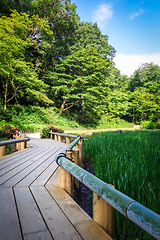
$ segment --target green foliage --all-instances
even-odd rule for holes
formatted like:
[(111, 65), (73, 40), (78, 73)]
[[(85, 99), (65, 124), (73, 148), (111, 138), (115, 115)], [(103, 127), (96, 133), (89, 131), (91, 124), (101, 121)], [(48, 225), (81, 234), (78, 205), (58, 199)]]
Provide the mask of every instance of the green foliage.
[(147, 120), (146, 121), (142, 121), (141, 124), (142, 127), (146, 129), (155, 129), (156, 128), (156, 124), (151, 121)]
[[(159, 214), (160, 214), (159, 203), (159, 197), (160, 187), (159, 182), (160, 160), (160, 131), (124, 131), (120, 131), (99, 133), (93, 133), (89, 141), (85, 141), (85, 156), (93, 162), (95, 175), (107, 183), (114, 185), (117, 190), (118, 190)], [(116, 212), (116, 239), (138, 239), (149, 240), (153, 238), (118, 212)]]
[(110, 116), (102, 115), (100, 121), (99, 119), (97, 128), (101, 129), (105, 128), (103, 129), (112, 128), (129, 128), (133, 127), (133, 124), (117, 117), (118, 118), (112, 118), (112, 116)]
[(107, 35), (103, 35), (97, 25), (97, 23), (92, 24), (92, 23), (78, 21), (76, 30), (75, 31), (76, 42), (75, 43), (73, 46), (71, 46), (72, 51), (78, 51), (82, 49), (83, 48), (87, 48), (85, 49), (92, 47), (96, 49), (98, 53), (102, 54), (105, 58), (108, 58), (113, 59), (113, 58), (115, 54), (115, 50), (108, 42), (108, 37)]
[(43, 29), (42, 33), (49, 30), (47, 27), (46, 22), (41, 20), (41, 21), (36, 17), (32, 20), (29, 19), (29, 15), (25, 13), (20, 14), (15, 11), (14, 10), (10, 17), (5, 17), (0, 18), (0, 85), (3, 90), (1, 93), (1, 98), (4, 103), (4, 109), (6, 109), (7, 103), (13, 99), (18, 102), (20, 98), (25, 97), (32, 102), (34, 102), (46, 104), (53, 103), (46, 95), (47, 85), (42, 81), (38, 78), (36, 73), (31, 62), (25, 61), (25, 51), (32, 46), (36, 47), (36, 43), (33, 38), (31, 39), (32, 30), (32, 26), (38, 28), (38, 24), (36, 22), (40, 21), (41, 25)]
[(60, 114), (58, 109), (51, 107), (47, 108), (36, 106), (28, 106), (28, 107), (20, 105), (8, 105), (8, 110), (7, 108), (6, 114), (4, 118), (2, 117), (3, 120), (0, 121), (0, 126), (4, 126), (6, 123), (11, 124), (18, 127), (19, 128), (21, 132), (39, 132), (44, 126), (49, 125), (59, 126), (64, 129), (68, 129), (75, 128), (79, 127), (79, 125), (71, 116), (69, 117), (63, 116)]
[[(137, 123), (145, 120), (155, 122), (160, 118), (160, 67), (151, 63), (143, 64), (128, 80), (127, 76), (121, 76), (120, 71), (114, 67), (113, 59), (115, 55), (115, 48), (108, 43), (108, 36), (102, 34), (96, 23), (81, 22), (76, 12), (76, 5), (69, 0), (33, 0), (27, 0), (15, 1), (5, 0), (0, 2), (1, 13), (0, 24), (0, 101), (5, 111), (0, 107), (1, 112), (0, 121), (4, 121), (8, 122), (11, 119), (20, 126), (31, 131), (35, 131), (41, 128), (42, 125), (50, 124), (50, 119), (42, 120), (39, 115), (36, 120), (34, 116), (27, 120), (31, 123), (22, 124), (23, 120), (22, 116), (12, 119), (12, 113), (7, 110), (7, 106), (17, 104), (40, 106), (54, 106), (67, 117), (75, 120), (68, 124), (74, 126), (78, 123), (97, 125), (101, 119), (101, 115), (105, 115), (109, 118), (124, 118)], [(59, 121), (63, 124), (60, 117)]]
[(160, 105), (159, 105), (156, 103), (154, 94), (150, 93), (150, 90), (146, 88), (142, 87), (137, 87), (134, 91), (130, 96), (130, 100), (131, 102), (130, 106), (131, 114), (134, 120), (138, 120), (140, 121), (149, 119), (155, 121), (159, 118), (160, 112)]
[(42, 129), (40, 134), (41, 138), (49, 138), (50, 136), (49, 132), (52, 132), (50, 131), (58, 133), (62, 133), (65, 132), (61, 129), (57, 127), (59, 126), (56, 127), (48, 125), (49, 126), (46, 126)]
[(130, 78), (129, 81), (128, 88), (132, 92), (130, 99), (131, 103), (130, 112), (133, 118), (133, 121), (136, 120), (140, 121), (145, 120), (150, 120), (156, 122), (156, 120), (160, 118), (160, 68), (158, 65), (154, 65), (153, 63), (149, 64), (145, 63), (147, 64), (144, 64), (138, 69), (135, 72)]
[(86, 122), (85, 120), (91, 121), (91, 119), (94, 120), (94, 117), (99, 114), (99, 112), (101, 109), (101, 102), (108, 91), (108, 87), (106, 78), (109, 74), (107, 70), (110, 64), (110, 60), (104, 58), (104, 56), (97, 52), (95, 48), (91, 47), (86, 49), (84, 48), (70, 55), (63, 60), (62, 61), (61, 66), (59, 63), (59, 68), (57, 68), (57, 74), (49, 72), (50, 76), (53, 80), (54, 85), (52, 88), (54, 92), (54, 101), (60, 104), (60, 112), (72, 110), (79, 112), (81, 116), (81, 121)]

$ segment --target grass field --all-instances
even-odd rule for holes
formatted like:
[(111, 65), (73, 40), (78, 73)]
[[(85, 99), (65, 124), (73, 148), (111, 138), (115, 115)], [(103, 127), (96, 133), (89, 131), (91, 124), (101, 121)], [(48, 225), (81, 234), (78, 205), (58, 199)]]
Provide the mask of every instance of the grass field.
[[(159, 182), (160, 162), (160, 131), (123, 131), (118, 131), (97, 133), (93, 133), (89, 141), (85, 141), (85, 157), (92, 161), (95, 171), (95, 175), (107, 183), (114, 185), (116, 189), (122, 192), (160, 215), (159, 200), (160, 202), (160, 186)], [(116, 211), (116, 239), (129, 239), (148, 240), (153, 239), (152, 237), (122, 215)]]

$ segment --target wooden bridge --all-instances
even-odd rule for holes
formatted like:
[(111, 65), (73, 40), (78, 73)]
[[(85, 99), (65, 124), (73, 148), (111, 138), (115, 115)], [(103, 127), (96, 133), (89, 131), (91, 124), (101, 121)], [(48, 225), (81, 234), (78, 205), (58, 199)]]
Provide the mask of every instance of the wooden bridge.
[(67, 240), (92, 239), (99, 240), (103, 239), (107, 240), (111, 239), (105, 231), (88, 215), (77, 204), (59, 185), (59, 167), (55, 161), (55, 157), (66, 148), (66, 144), (64, 143), (48, 139), (31, 139), (28, 144), (27, 148), (12, 154), (5, 156), (0, 159), (0, 240), (36, 240), (40, 239), (47, 240)]

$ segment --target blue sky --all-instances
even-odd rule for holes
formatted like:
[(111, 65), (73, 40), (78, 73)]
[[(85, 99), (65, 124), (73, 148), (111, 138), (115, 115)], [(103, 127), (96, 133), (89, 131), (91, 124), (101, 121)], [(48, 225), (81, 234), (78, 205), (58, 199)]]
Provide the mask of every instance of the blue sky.
[(145, 0), (141, 1), (135, 0), (72, 0), (72, 2), (76, 4), (77, 8), (77, 12), (80, 17), (81, 21), (88, 22), (97, 22), (99, 27), (103, 34), (107, 34), (109, 37), (109, 43), (116, 49), (115, 66), (120, 70), (122, 74), (125, 74), (129, 76), (143, 63), (149, 62), (147, 63), (153, 62), (160, 66), (160, 0)]

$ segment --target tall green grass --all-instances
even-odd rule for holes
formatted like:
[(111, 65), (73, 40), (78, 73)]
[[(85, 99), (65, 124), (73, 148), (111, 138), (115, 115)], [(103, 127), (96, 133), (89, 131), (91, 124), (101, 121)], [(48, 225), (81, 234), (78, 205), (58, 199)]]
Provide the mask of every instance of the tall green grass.
[[(160, 186), (159, 182), (160, 164), (160, 131), (124, 131), (126, 132), (119, 131), (114, 132), (94, 133), (89, 141), (85, 141), (85, 156), (93, 162), (95, 173), (95, 175), (107, 183), (114, 185), (116, 189), (122, 192), (160, 215), (160, 210), (159, 206), (160, 200)], [(137, 226), (118, 212), (116, 212), (116, 239), (130, 239), (147, 240), (154, 239), (149, 234), (142, 230)]]

